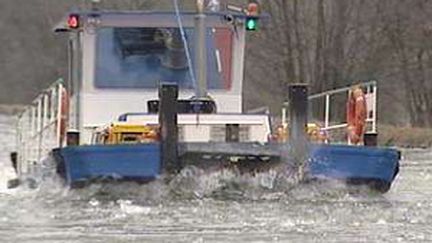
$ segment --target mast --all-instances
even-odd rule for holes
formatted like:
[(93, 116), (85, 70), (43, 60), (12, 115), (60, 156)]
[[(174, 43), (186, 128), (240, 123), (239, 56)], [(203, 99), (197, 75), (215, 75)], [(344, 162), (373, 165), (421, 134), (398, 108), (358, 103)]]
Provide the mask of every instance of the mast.
[(197, 0), (197, 14), (195, 17), (195, 26), (194, 30), (195, 36), (195, 75), (197, 79), (196, 98), (202, 98), (207, 97), (207, 64), (206, 41), (206, 26), (205, 22), (206, 16), (204, 12), (204, 0)]

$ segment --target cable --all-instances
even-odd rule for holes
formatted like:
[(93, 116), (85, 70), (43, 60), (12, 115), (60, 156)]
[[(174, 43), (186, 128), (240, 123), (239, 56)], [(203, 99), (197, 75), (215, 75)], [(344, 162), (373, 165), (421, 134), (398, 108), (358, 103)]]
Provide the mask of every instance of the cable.
[(184, 47), (186, 56), (187, 58), (189, 69), (189, 74), (192, 80), (194, 88), (197, 89), (197, 85), (194, 73), (193, 71), (194, 71), (192, 64), (192, 61), (190, 55), (189, 48), (186, 37), (181, 19), (178, 3), (178, 0), (173, 0), (174, 5), (177, 19)]

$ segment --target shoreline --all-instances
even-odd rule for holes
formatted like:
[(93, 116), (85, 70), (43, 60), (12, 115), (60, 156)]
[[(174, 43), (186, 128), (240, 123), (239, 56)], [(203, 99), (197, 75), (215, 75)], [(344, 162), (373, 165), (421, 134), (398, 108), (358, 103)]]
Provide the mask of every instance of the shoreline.
[(390, 147), (394, 146), (402, 148), (432, 148), (432, 128), (427, 128), (405, 127), (380, 124), (382, 125), (378, 125), (378, 142), (379, 146)]
[(23, 111), (25, 107), (24, 105), (14, 105), (0, 104), (0, 114), (5, 115), (16, 115)]

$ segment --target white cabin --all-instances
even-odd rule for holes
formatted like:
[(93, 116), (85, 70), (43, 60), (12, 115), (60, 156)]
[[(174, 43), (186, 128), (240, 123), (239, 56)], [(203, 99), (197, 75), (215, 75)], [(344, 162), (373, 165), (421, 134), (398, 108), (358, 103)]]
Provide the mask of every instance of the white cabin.
[[(121, 115), (127, 112), (147, 112), (147, 101), (157, 99), (159, 82), (176, 82), (179, 86), (179, 99), (186, 99), (194, 96), (194, 82), (190, 70), (195, 63), (188, 63), (187, 54), (192, 57), (194, 52), (194, 23), (195, 13), (181, 13), (181, 19), (184, 35), (188, 45), (185, 49), (181, 38), (181, 31), (177, 17), (174, 13), (144, 12), (91, 12), (69, 15), (77, 18), (80, 26), (76, 29), (57, 27), (56, 31), (68, 30), (70, 34), (70, 47), (71, 67), (68, 88), (71, 94), (71, 108), (69, 128), (81, 131), (81, 144), (89, 143), (91, 129), (117, 119)], [(236, 21), (228, 21), (223, 13), (210, 13), (206, 16), (207, 80), (208, 93), (216, 103), (218, 113), (242, 113), (242, 90), (244, 66), (245, 28), (240, 15)]]
[[(57, 83), (41, 93), (37, 98), (20, 117), (18, 127), (19, 162), (36, 163), (45, 157), (51, 149), (65, 145), (64, 131), (79, 131), (81, 145), (92, 144), (91, 136), (94, 129), (116, 121), (125, 113), (138, 113), (142, 115), (133, 118), (134, 122), (148, 123), (157, 121), (154, 114), (147, 114), (147, 101), (158, 99), (158, 89), (160, 82), (173, 82), (179, 85), (179, 99), (188, 99), (195, 95), (194, 62), (195, 43), (194, 32), (194, 21), (197, 14), (193, 12), (183, 13), (179, 16), (171, 12), (92, 11), (71, 13), (55, 28), (55, 32), (64, 32), (69, 35), (68, 47), (69, 71), (67, 79)], [(227, 126), (238, 126), (242, 142), (267, 142), (271, 132), (268, 114), (254, 115), (242, 114), (242, 92), (244, 65), (245, 37), (246, 36), (245, 19), (246, 15), (226, 12), (206, 13), (205, 22), (206, 28), (207, 72), (207, 94), (215, 101), (218, 114), (179, 115), (178, 124), (185, 134), (181, 135), (186, 142), (188, 137), (193, 141), (223, 141), (224, 137), (211, 138), (217, 129), (223, 129)], [(69, 101), (69, 114), (62, 114), (63, 86), (67, 90)], [(68, 116), (66, 127), (61, 127), (64, 115)]]

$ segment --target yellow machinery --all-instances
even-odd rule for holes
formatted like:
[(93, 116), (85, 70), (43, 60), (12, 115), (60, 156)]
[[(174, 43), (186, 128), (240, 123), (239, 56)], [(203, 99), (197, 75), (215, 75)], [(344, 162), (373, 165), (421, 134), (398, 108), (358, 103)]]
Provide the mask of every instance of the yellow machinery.
[(104, 128), (100, 131), (96, 131), (94, 139), (95, 139), (96, 144), (126, 144), (145, 143), (154, 142), (159, 140), (159, 128), (156, 126), (143, 125), (137, 124), (117, 123), (113, 123), (108, 127)]
[[(328, 141), (328, 137), (327, 135), (318, 124), (314, 123), (308, 123), (307, 125), (306, 132), (310, 141), (312, 142), (323, 143), (327, 143)], [(289, 127), (286, 125), (281, 125), (276, 128), (276, 133), (274, 137), (274, 139), (278, 142), (286, 142), (288, 139), (288, 135)]]
[(318, 124), (314, 123), (308, 123), (307, 126), (307, 134), (311, 142), (318, 142), (327, 143), (328, 141), (328, 137), (327, 135)]

